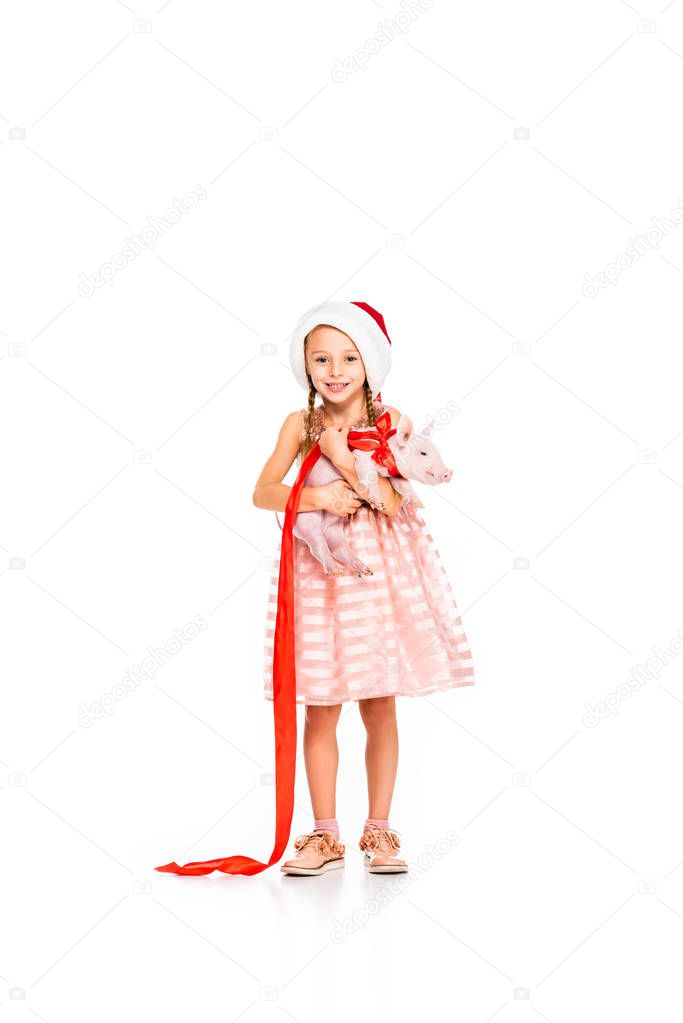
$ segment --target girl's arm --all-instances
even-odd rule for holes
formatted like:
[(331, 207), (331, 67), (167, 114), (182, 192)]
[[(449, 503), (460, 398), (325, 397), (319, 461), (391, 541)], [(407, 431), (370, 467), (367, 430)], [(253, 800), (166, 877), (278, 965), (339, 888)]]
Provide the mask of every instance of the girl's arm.
[[(381, 499), (384, 505), (383, 515), (394, 516), (400, 509), (404, 499), (394, 488), (387, 477), (378, 476), (378, 483)], [(360, 497), (364, 497), (362, 484), (357, 475), (355, 468), (355, 459), (350, 449), (347, 456), (334, 463), (338, 470)], [(395, 427), (400, 419), (400, 413), (394, 407), (389, 407), (392, 427)]]
[[(291, 488), (281, 482), (287, 474), (297, 455), (300, 443), (301, 411), (289, 413), (281, 427), (274, 451), (266, 462), (254, 488), (252, 504), (261, 509), (284, 512)], [(310, 511), (318, 509), (318, 488), (303, 486), (300, 496), (299, 511)]]
[[(393, 487), (387, 477), (378, 476), (378, 483), (381, 500), (385, 506), (381, 513), (390, 516), (394, 515), (401, 507), (403, 498)], [(352, 456), (348, 462), (344, 461), (340, 463), (335, 462), (335, 466), (354, 490), (361, 498), (365, 499), (364, 488), (356, 473), (355, 460)]]

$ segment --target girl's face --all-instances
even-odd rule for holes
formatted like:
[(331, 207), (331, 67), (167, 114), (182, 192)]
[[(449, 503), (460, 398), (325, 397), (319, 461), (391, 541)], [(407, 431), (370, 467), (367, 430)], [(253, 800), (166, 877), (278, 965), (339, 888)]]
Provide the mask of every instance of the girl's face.
[(318, 325), (307, 336), (305, 350), (306, 368), (312, 379), (315, 389), (325, 400), (335, 404), (347, 404), (363, 390), (363, 385), (366, 377), (365, 368), (359, 352), (350, 337), (336, 328), (325, 325)]

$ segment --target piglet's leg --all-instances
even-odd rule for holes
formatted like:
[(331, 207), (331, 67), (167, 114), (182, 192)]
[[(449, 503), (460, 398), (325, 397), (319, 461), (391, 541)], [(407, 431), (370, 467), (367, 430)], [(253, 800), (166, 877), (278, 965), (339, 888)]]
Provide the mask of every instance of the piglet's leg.
[(360, 482), (366, 489), (362, 491), (362, 496), (370, 506), (379, 510), (384, 509), (378, 482), (378, 475), (386, 475), (372, 458), (372, 453), (358, 450), (354, 451), (356, 473)]
[(323, 511), (298, 512), (293, 527), (293, 535), (306, 544), (313, 557), (320, 562), (325, 572), (329, 574), (338, 575), (344, 574), (342, 568), (336, 561), (331, 551), (325, 535), (325, 518), (330, 518), (329, 514)]
[(415, 507), (420, 508), (425, 507), (423, 503), (418, 496), (410, 481), (402, 477), (389, 477), (392, 485), (396, 492), (403, 496), (405, 501), (412, 503)]
[(344, 521), (341, 516), (329, 515), (330, 522), (325, 524), (325, 537), (331, 552), (335, 559), (355, 574), (362, 575), (373, 575), (372, 570), (360, 559), (356, 557), (349, 546), (346, 534), (344, 530)]

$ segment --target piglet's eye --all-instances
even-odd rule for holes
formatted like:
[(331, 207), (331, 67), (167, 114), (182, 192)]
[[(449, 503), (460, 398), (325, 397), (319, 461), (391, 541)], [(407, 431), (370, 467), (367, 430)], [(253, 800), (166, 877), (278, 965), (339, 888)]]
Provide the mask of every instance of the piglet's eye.
[(419, 451), (420, 455), (426, 456), (427, 454), (427, 452), (423, 451)]

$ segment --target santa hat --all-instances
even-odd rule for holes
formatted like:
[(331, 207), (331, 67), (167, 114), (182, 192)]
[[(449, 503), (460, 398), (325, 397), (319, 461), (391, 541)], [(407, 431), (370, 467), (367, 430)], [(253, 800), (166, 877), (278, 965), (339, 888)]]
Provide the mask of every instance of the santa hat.
[(391, 366), (391, 342), (382, 315), (366, 302), (342, 301), (327, 301), (308, 310), (299, 320), (291, 336), (290, 349), (290, 360), (295, 377), (305, 390), (309, 391), (309, 382), (305, 365), (304, 342), (308, 333), (319, 325), (329, 325), (346, 333), (356, 345), (363, 361), (372, 397), (381, 402), (381, 389)]

